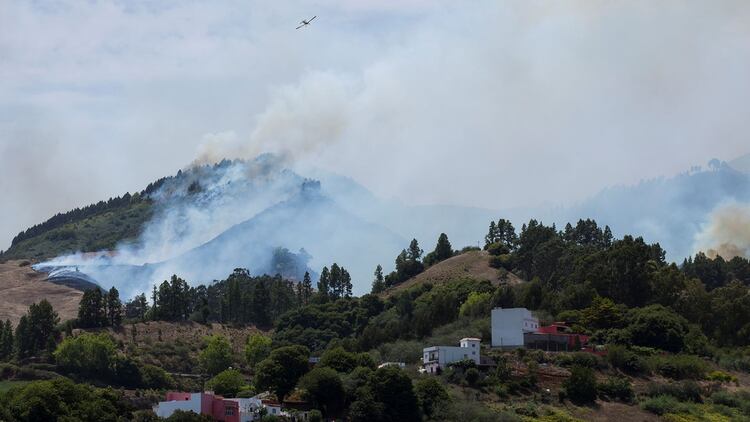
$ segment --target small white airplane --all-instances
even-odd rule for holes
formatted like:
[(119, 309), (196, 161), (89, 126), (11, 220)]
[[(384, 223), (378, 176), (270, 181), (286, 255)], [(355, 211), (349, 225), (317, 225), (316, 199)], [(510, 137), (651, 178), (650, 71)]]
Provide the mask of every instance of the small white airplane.
[(300, 23), (300, 25), (295, 29), (299, 29), (310, 24), (316, 17), (317, 16), (314, 16), (308, 20), (304, 20), (304, 18)]

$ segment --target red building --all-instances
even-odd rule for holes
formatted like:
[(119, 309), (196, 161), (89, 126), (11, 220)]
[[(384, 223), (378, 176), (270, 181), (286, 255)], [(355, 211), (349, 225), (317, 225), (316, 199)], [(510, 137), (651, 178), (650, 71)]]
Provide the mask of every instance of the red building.
[(563, 323), (554, 323), (550, 325), (539, 327), (535, 333), (528, 333), (524, 335), (525, 345), (529, 348), (540, 349), (550, 351), (569, 351), (578, 350), (586, 346), (589, 340), (589, 336), (582, 334), (572, 333), (569, 327)]
[(168, 417), (177, 410), (189, 411), (210, 416), (216, 421), (229, 422), (240, 422), (240, 403), (236, 400), (229, 400), (217, 395), (210, 393), (167, 392), (166, 401), (160, 403), (154, 407), (154, 412), (160, 417)]

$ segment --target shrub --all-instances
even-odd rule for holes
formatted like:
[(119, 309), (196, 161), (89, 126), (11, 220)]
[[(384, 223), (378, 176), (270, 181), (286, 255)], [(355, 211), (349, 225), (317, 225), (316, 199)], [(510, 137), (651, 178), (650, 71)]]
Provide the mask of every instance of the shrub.
[(723, 391), (719, 391), (711, 395), (711, 401), (715, 404), (722, 405), (730, 407), (737, 408), (741, 407), (743, 403), (740, 398), (727, 392)]
[(85, 333), (75, 337), (70, 337), (63, 340), (58, 346), (53, 354), (58, 365), (65, 371), (82, 375), (85, 377), (100, 379), (105, 379), (113, 375), (113, 366), (116, 355), (115, 346), (110, 337), (105, 334), (98, 335)]
[(175, 382), (171, 375), (169, 374), (161, 368), (150, 364), (146, 364), (140, 369), (142, 380), (142, 385), (147, 388), (152, 388), (156, 389), (165, 388), (172, 388), (175, 386)]
[(670, 396), (658, 396), (656, 397), (652, 397), (648, 399), (641, 403), (641, 407), (645, 410), (660, 416), (669, 413), (675, 413), (679, 405), (679, 403), (674, 397)]
[(640, 375), (648, 372), (648, 365), (645, 359), (632, 351), (621, 345), (608, 345), (606, 359), (613, 367), (632, 375)]
[(610, 377), (603, 383), (597, 384), (597, 389), (600, 397), (610, 399), (626, 402), (631, 402), (635, 396), (630, 382), (627, 378), (621, 377)]
[(271, 338), (260, 334), (253, 334), (248, 337), (245, 347), (245, 358), (248, 364), (253, 367), (268, 356), (271, 350)]
[(206, 387), (211, 390), (220, 395), (228, 397), (234, 397), (244, 387), (246, 383), (241, 373), (234, 369), (228, 369), (221, 372), (206, 382)]
[(509, 394), (509, 390), (507, 385), (502, 384), (498, 384), (494, 386), (494, 391), (498, 398), (503, 399), (507, 398)]
[(337, 371), (329, 367), (316, 367), (301, 378), (297, 386), (303, 391), (304, 397), (311, 402), (314, 406), (322, 411), (324, 416), (331, 417), (335, 416), (340, 412), (344, 405), (345, 397), (345, 393), (342, 381)]
[(679, 352), (683, 350), (685, 338), (689, 329), (689, 325), (686, 319), (676, 313), (672, 310), (661, 305), (651, 305), (646, 307), (633, 310), (631, 321), (627, 329), (630, 335), (632, 343), (638, 345), (658, 348), (672, 352)]
[(250, 398), (256, 395), (258, 393), (251, 386), (247, 385), (241, 388), (238, 392), (236, 396), (239, 398)]
[(726, 383), (732, 382), (737, 383), (737, 377), (728, 373), (721, 371), (712, 371), (707, 377), (708, 380), (721, 382)]
[(597, 394), (597, 389), (594, 371), (590, 368), (579, 366), (574, 366), (571, 370), (571, 376), (565, 380), (563, 384), (567, 397), (573, 402), (577, 404), (585, 404), (592, 403), (596, 400)]
[(447, 391), (437, 378), (433, 377), (426, 377), (417, 381), (414, 386), (414, 390), (424, 415), (430, 418), (443, 412), (449, 407), (451, 399)]
[(602, 362), (600, 358), (594, 354), (582, 352), (571, 353), (561, 354), (558, 360), (558, 365), (566, 367), (577, 366), (581, 366), (595, 369), (602, 366)]
[(480, 373), (477, 369), (472, 367), (472, 368), (467, 369), (465, 374), (465, 378), (467, 382), (470, 386), (475, 386), (478, 382), (480, 377)]
[(646, 395), (650, 397), (669, 396), (683, 402), (687, 401), (699, 403), (702, 402), (702, 390), (700, 386), (693, 381), (683, 381), (666, 384), (656, 383), (652, 383), (647, 386)]
[(230, 367), (232, 363), (232, 351), (230, 342), (226, 337), (219, 335), (213, 335), (206, 338), (206, 346), (199, 355), (199, 359), (204, 369), (211, 375), (215, 375)]
[(485, 316), (490, 313), (492, 295), (488, 293), (471, 292), (464, 303), (460, 306), (459, 315), (469, 317), (476, 317)]
[(652, 358), (655, 369), (658, 373), (666, 377), (674, 379), (703, 379), (708, 369), (707, 363), (702, 359), (696, 356), (690, 355), (673, 355), (671, 356), (659, 356)]

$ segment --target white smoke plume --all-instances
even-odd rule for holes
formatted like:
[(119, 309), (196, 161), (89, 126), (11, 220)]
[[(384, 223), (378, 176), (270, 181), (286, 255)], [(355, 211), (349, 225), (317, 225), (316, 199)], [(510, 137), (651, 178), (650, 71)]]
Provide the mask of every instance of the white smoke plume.
[(695, 247), (696, 251), (702, 251), (712, 258), (720, 256), (726, 260), (736, 257), (750, 258), (750, 203), (731, 203), (719, 207), (710, 215), (708, 223), (704, 226), (702, 231), (697, 235)]

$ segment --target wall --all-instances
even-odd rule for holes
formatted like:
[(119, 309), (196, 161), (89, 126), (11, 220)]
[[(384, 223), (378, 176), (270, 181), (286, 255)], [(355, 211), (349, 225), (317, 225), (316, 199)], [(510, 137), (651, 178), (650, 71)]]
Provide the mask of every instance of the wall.
[(537, 318), (536, 320), (526, 308), (509, 308), (505, 309), (497, 308), (492, 310), (491, 320), (492, 324), (492, 347), (523, 347), (524, 343), (523, 332), (535, 332), (539, 327)]

